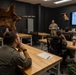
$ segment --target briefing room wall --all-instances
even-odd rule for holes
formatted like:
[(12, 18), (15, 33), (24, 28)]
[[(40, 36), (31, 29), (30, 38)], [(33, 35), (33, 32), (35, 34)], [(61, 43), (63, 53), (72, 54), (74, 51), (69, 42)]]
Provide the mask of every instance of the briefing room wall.
[[(32, 19), (34, 19), (34, 31), (48, 32), (49, 31), (48, 28), (49, 25), (53, 16), (52, 11), (52, 9), (47, 7), (44, 7), (39, 4), (34, 5), (32, 4), (20, 2), (16, 2), (17, 7), (16, 8), (17, 14), (19, 14), (21, 16), (34, 16), (36, 17)], [(16, 23), (17, 30), (20, 31), (26, 28), (27, 30), (27, 18), (22, 18), (21, 20)]]
[(16, 9), (19, 15), (20, 14), (22, 16), (27, 16), (27, 17), (22, 17), (22, 18), (18, 23), (17, 21), (17, 25), (16, 25), (18, 29), (18, 30), (29, 29), (27, 27), (27, 23), (28, 16), (35, 16), (36, 17), (32, 19), (34, 19), (34, 25), (35, 27), (34, 28), (39, 25), (36, 24), (37, 20), (37, 13), (38, 9), (37, 5), (33, 5), (28, 3), (18, 2), (16, 2), (17, 6), (17, 9)]
[(22, 17), (23, 16), (36, 16), (35, 19), (34, 23), (35, 22), (34, 24), (36, 24), (36, 25), (37, 27), (38, 25), (37, 26), (38, 22), (37, 24), (36, 23), (37, 22), (36, 19), (37, 21), (38, 11), (37, 12), (38, 8), (37, 5), (33, 5), (28, 3), (19, 2), (14, 0), (3, 0), (1, 1), (0, 2), (0, 7), (5, 7), (5, 8), (9, 6), (11, 3), (15, 2), (16, 4), (16, 9), (15, 7), (16, 13), (20, 16), (23, 18), (22, 19), (16, 22), (16, 27), (18, 31), (19, 32), (20, 32), (24, 29), (27, 29), (27, 18), (26, 17)]
[(42, 32), (49, 32), (49, 26), (53, 17), (53, 12), (52, 14), (53, 10), (52, 8), (42, 7), (41, 8), (41, 26)]
[[(59, 27), (62, 28), (69, 27), (70, 28), (75, 27), (76, 29), (76, 26), (72, 26), (71, 23), (71, 12), (76, 11), (76, 5), (74, 4), (72, 5), (64, 6), (62, 7), (54, 8), (55, 14), (56, 14), (54, 18), (56, 19), (56, 23), (57, 22)], [(63, 18), (62, 12), (63, 13), (65, 13), (66, 11), (68, 18), (69, 16), (69, 20), (65, 21)]]
[(17, 14), (22, 17), (22, 19), (16, 22), (16, 27), (18, 31), (19, 32), (20, 32), (24, 29), (27, 29), (27, 18), (21, 16), (34, 16), (36, 17), (32, 19), (34, 19), (34, 31), (39, 31), (46, 32), (50, 31), (48, 29), (48, 27), (51, 22), (51, 20), (53, 17), (52, 11), (53, 12), (51, 8), (40, 6), (42, 5), (38, 4), (35, 5), (27, 3), (15, 1), (16, 0), (3, 0), (1, 1), (0, 2), (0, 6), (3, 7), (8, 7), (11, 3), (15, 2), (16, 4), (16, 8), (15, 9)]

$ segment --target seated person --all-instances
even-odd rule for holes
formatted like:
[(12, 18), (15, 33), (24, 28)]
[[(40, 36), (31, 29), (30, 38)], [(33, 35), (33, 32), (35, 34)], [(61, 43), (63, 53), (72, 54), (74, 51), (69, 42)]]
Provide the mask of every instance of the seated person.
[[(66, 42), (66, 39), (64, 35), (59, 31), (57, 31), (57, 36), (60, 38), (64, 39)], [(67, 55), (69, 55), (71, 59), (72, 58), (74, 57), (70, 49), (69, 51), (67, 48)], [(65, 47), (65, 43), (64, 41), (64, 45)]]
[[(3, 38), (4, 43), (5, 45), (4, 46), (0, 48), (0, 75), (22, 75), (24, 74), (20, 74), (18, 70), (18, 66), (20, 66), (24, 69), (25, 69), (29, 68), (32, 64), (32, 60), (27, 51), (20, 41), (19, 35), (13, 31), (9, 31), (11, 32), (7, 32)], [(21, 51), (19, 50), (23, 51), (24, 57), (21, 56), (19, 51)], [(20, 49), (17, 51), (16, 48)]]
[(67, 44), (65, 36), (62, 34), (60, 30), (59, 29), (56, 33), (57, 35), (51, 38), (53, 39), (50, 40), (51, 46), (51, 50), (49, 51), (63, 58), (62, 62), (61, 63), (61, 68), (66, 66), (67, 64), (66, 60), (69, 55), (71, 58), (71, 54), (72, 55), (70, 50), (66, 49)]
[(64, 35), (66, 39), (66, 40), (71, 41), (72, 41), (73, 35), (73, 33), (71, 32), (69, 32), (69, 28), (67, 26), (65, 29), (65, 32), (61, 33)]
[[(60, 30), (59, 29), (56, 33), (56, 36), (51, 37), (50, 41), (50, 45), (48, 46), (51, 48), (48, 48), (50, 53), (52, 53), (59, 56), (63, 58), (62, 62), (60, 64), (61, 69), (64, 65), (65, 66), (67, 55), (67, 49), (66, 48), (67, 44), (65, 36), (62, 34)], [(64, 44), (63, 42), (64, 39)]]
[[(53, 52), (53, 53), (59, 55), (62, 51), (62, 49), (66, 48), (67, 43), (66, 40), (65, 36), (62, 34), (60, 30), (59, 29), (56, 33), (56, 36), (51, 36), (50, 43), (51, 45), (48, 44), (48, 50), (50, 45), (52, 47), (50, 47)], [(51, 50), (47, 51), (50, 52), (50, 51)], [(64, 44), (63, 42), (64, 39)], [(48, 40), (47, 42), (49, 43)], [(64, 48), (62, 47), (65, 46)], [(49, 39), (49, 38), (48, 37), (48, 39)], [(52, 50), (52, 49), (53, 49), (54, 50)], [(54, 52), (54, 51), (55, 51), (56, 52)]]
[(61, 38), (65, 40), (66, 40), (65, 36), (62, 34), (60, 30), (59, 30), (56, 32), (57, 36), (57, 37)]

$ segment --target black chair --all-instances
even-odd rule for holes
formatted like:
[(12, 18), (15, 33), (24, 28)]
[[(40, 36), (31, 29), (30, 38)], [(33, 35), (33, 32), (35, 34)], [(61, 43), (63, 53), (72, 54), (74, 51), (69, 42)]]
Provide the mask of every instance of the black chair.
[(38, 32), (29, 32), (31, 33), (28, 33), (32, 35), (32, 39), (33, 45), (39, 45), (39, 37)]
[(63, 58), (62, 62), (61, 63), (61, 68), (64, 66), (66, 66), (66, 59), (68, 55), (67, 56), (67, 51), (66, 47), (63, 46), (62, 41), (63, 39), (56, 37), (50, 37), (52, 38), (47, 38), (47, 39), (48, 52), (49, 52), (59, 56)]
[[(62, 39), (57, 37), (52, 37), (49, 39), (48, 37), (47, 40), (48, 52), (50, 52), (57, 55), (61, 55), (59, 54), (62, 53), (62, 48), (63, 50), (62, 45)], [(50, 41), (49, 42), (49, 40), (50, 40)]]
[(27, 29), (23, 29), (22, 32), (23, 33), (27, 34), (28, 33)]
[[(28, 37), (27, 39), (23, 38), (22, 41), (22, 42), (26, 44), (30, 42), (30, 39)], [(27, 29), (23, 29), (22, 31), (21, 29), (21, 33), (25, 34), (29, 34), (28, 33)]]
[(71, 32), (63, 32), (62, 34), (65, 36), (66, 40), (71, 41), (72, 41), (73, 33)]

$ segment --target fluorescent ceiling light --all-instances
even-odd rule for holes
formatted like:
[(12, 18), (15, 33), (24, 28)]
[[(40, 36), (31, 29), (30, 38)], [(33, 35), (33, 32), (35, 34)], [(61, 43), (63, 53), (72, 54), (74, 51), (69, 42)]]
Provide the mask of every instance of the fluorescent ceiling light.
[(54, 4), (58, 4), (70, 1), (73, 1), (71, 0), (62, 0), (54, 2)]
[(47, 1), (49, 0), (45, 0), (43, 1)]
[(52, 1), (50, 0), (42, 0), (45, 1)]

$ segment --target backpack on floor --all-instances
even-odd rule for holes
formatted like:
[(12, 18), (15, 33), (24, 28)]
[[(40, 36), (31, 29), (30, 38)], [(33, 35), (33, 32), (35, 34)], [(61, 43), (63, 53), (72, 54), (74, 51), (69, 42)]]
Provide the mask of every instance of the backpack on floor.
[(71, 74), (72, 75), (76, 75), (76, 62), (74, 61), (73, 60), (71, 64), (70, 62), (67, 66)]

